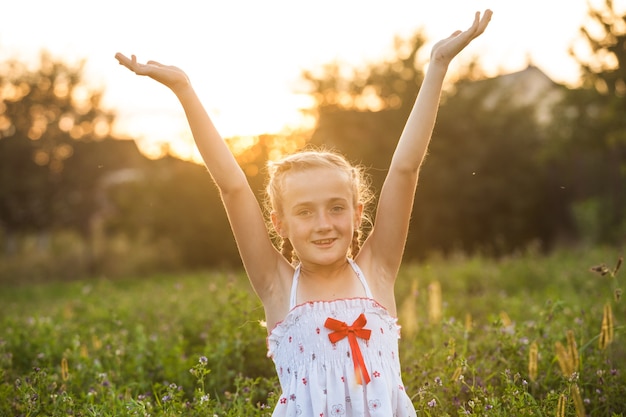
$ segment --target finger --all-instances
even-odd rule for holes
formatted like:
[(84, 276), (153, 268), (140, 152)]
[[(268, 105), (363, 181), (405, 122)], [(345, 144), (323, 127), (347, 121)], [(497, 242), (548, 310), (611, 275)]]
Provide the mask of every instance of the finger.
[(482, 34), (485, 30), (490, 21), (493, 14), (493, 13), (490, 9), (486, 9), (483, 15), (478, 24), (476, 32), (477, 32), (477, 35)]
[(481, 18), (480, 12), (476, 12), (474, 20), (472, 25), (466, 32), (469, 36), (470, 41), (482, 34), (485, 30), (490, 20), (493, 13), (490, 9), (486, 9)]
[(125, 65), (126, 63), (130, 62), (129, 58), (127, 57), (123, 54), (118, 52), (118, 53), (115, 54), (115, 58), (118, 60), (121, 65)]
[(119, 63), (119, 64), (129, 69), (134, 72), (136, 72), (136, 59), (134, 63), (133, 60), (120, 53), (119, 53), (115, 56)]

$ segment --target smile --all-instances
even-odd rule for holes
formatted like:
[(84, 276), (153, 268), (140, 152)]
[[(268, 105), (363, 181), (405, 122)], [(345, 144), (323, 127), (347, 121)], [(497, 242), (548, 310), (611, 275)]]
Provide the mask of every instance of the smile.
[(326, 245), (330, 244), (334, 242), (334, 239), (323, 239), (321, 240), (317, 240), (313, 241), (314, 244), (319, 245)]

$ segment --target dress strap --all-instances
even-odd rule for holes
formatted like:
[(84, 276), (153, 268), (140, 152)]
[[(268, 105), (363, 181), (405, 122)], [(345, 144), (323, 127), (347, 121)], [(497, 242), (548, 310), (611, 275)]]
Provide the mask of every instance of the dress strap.
[(290, 295), (290, 301), (289, 310), (293, 309), (296, 305), (297, 301), (297, 291), (298, 281), (300, 273), (301, 267), (299, 263), (294, 272), (293, 278), (292, 279), (292, 283)]
[(362, 271), (361, 270), (354, 260), (348, 257), (348, 261), (352, 267), (357, 276), (361, 282), (365, 290), (366, 294), (367, 297), (372, 299), (374, 298)]

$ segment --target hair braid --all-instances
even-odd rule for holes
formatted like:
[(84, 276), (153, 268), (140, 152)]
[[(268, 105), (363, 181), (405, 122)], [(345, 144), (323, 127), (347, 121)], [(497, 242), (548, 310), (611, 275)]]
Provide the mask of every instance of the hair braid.
[(362, 233), (360, 229), (356, 229), (358, 230), (354, 230), (353, 237), (351, 242), (350, 251), (351, 256), (354, 260), (358, 254), (361, 248), (361, 241), (360, 243), (361, 233)]
[(289, 239), (285, 238), (282, 240), (281, 249), (281, 253), (290, 263), (293, 262), (294, 258), (293, 253), (294, 249), (292, 244)]

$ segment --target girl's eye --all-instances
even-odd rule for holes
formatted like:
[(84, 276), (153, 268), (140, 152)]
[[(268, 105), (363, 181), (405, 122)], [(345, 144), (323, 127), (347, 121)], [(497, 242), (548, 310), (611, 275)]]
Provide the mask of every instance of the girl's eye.
[(310, 214), (310, 211), (308, 210), (302, 210), (298, 212), (297, 211), (297, 215), (302, 216), (306, 216)]
[(344, 207), (342, 206), (334, 206), (332, 209), (333, 212), (339, 212), (343, 211)]

